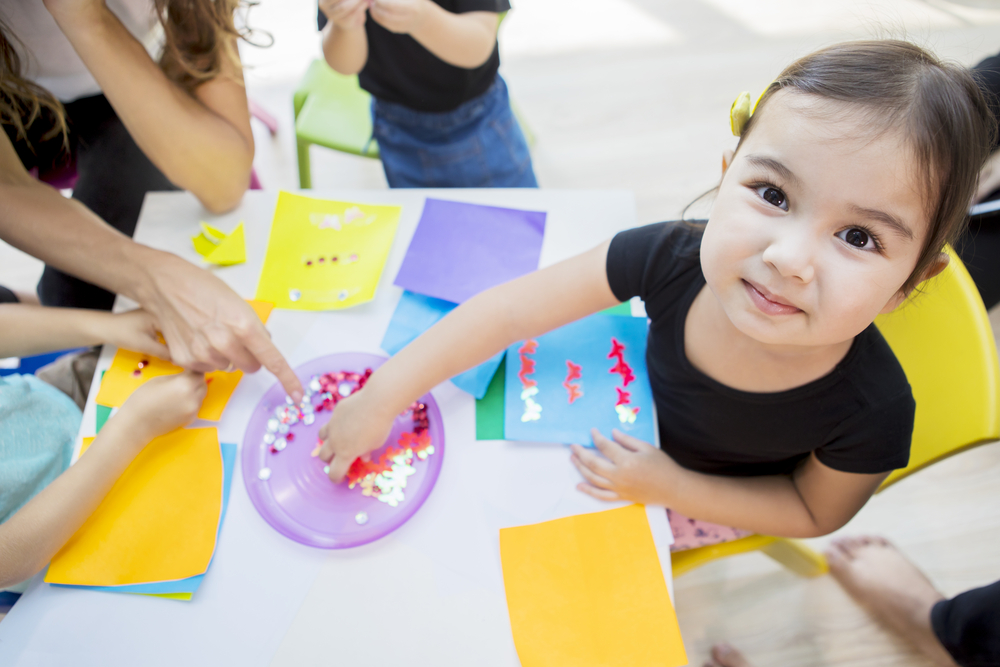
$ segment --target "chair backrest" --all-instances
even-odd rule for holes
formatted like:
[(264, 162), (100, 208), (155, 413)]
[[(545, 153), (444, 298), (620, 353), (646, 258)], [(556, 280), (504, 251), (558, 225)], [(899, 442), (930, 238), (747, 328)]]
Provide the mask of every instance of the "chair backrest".
[(982, 299), (968, 272), (952, 249), (948, 248), (950, 263), (941, 274), (921, 284), (910, 299), (894, 312), (876, 319), (876, 324), (902, 365), (912, 389), (916, 405), (915, 422), (909, 463), (906, 468), (894, 471), (881, 486), (880, 490), (916, 471), (952, 454), (980, 443), (1000, 438), (1000, 374), (996, 344)]

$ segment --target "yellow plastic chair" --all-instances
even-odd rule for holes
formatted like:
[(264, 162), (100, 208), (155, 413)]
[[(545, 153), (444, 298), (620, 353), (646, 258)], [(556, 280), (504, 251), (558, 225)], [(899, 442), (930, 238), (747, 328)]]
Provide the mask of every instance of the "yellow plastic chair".
[[(905, 371), (917, 405), (909, 464), (906, 468), (894, 471), (880, 486), (879, 492), (903, 478), (940, 460), (977, 445), (1000, 438), (1000, 410), (998, 404), (1000, 377), (996, 345), (984, 305), (976, 287), (957, 255), (949, 247), (950, 264), (940, 275), (920, 285), (911, 298), (893, 313), (878, 317), (876, 323)], [(675, 577), (718, 558), (759, 550), (802, 576), (818, 576), (828, 571), (824, 557), (798, 540), (754, 535), (734, 541), (672, 553), (673, 573)]]

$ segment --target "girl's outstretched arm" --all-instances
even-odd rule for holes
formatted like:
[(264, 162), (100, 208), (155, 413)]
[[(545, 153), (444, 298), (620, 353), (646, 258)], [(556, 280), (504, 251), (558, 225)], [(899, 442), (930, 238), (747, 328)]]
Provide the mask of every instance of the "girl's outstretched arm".
[(106, 424), (85, 454), (73, 465), (0, 526), (0, 589), (27, 579), (42, 569), (98, 506), (125, 469), (150, 440), (193, 421), (205, 394), (206, 386), (202, 374), (186, 371), (178, 375), (155, 378), (138, 389)]
[(616, 431), (611, 441), (595, 430), (592, 435), (598, 452), (574, 445), (572, 460), (586, 480), (577, 488), (596, 498), (609, 501), (622, 499), (668, 507), (692, 518), (769, 535), (785, 537), (816, 537), (830, 533), (846, 524), (864, 505), (889, 473), (860, 474), (837, 471), (821, 463), (813, 453), (791, 474), (741, 478), (705, 474), (683, 468), (662, 451), (650, 444)]
[(354, 459), (382, 445), (390, 430), (393, 420), (415, 400), (442, 382), (482, 362), (517, 341), (533, 337), (618, 303), (607, 281), (606, 260), (610, 242), (606, 241), (594, 249), (550, 267), (521, 277), (478, 294), (457, 308), (393, 357), (375, 372), (362, 390), (339, 402), (330, 421), (319, 431), (324, 443), (319, 457), (331, 463), (330, 478), (340, 483)]

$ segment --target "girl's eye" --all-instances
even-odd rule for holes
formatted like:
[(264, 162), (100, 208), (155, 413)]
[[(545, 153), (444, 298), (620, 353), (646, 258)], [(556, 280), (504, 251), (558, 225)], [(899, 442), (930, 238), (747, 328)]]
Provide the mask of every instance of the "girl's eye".
[(760, 186), (756, 188), (757, 194), (767, 203), (783, 210), (788, 210), (787, 200), (785, 194), (779, 189), (772, 186)]
[(875, 245), (873, 238), (865, 230), (857, 228), (850, 228), (836, 234), (837, 236), (850, 245), (862, 249), (873, 248)]

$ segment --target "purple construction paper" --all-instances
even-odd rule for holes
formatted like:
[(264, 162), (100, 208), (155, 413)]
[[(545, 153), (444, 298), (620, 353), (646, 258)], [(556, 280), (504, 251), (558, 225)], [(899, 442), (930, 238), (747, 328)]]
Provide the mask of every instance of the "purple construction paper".
[(460, 304), (481, 291), (538, 269), (547, 213), (479, 205), (428, 198), (418, 225), (394, 284), (410, 291)]

